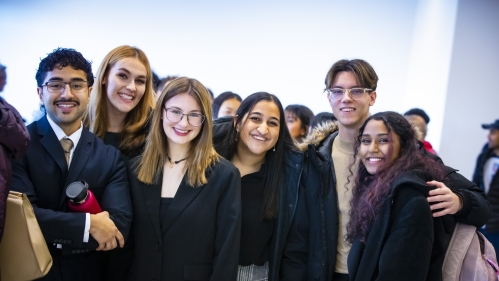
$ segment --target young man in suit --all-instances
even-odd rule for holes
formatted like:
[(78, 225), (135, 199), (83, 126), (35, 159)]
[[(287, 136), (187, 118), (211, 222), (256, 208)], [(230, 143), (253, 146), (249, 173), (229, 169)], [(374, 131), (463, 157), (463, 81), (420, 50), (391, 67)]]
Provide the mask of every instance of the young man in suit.
[[(97, 137), (82, 126), (82, 116), (88, 103), (93, 82), (93, 76), (90, 63), (78, 52), (72, 49), (58, 48), (41, 61), (36, 75), (38, 95), (46, 113), (43, 118), (27, 126), (31, 139), (26, 156), (19, 161), (13, 162), (13, 176), (12, 189), (26, 194), (32, 204), (39, 224), (53, 258), (52, 268), (42, 280), (103, 280), (106, 263), (104, 251), (112, 250), (118, 246), (122, 247), (131, 227), (132, 210), (126, 170), (120, 154), (115, 148), (106, 145)], [(77, 181), (85, 181), (95, 196), (103, 212), (95, 214), (71, 212), (68, 207), (68, 199), (66, 195), (66, 186)]]

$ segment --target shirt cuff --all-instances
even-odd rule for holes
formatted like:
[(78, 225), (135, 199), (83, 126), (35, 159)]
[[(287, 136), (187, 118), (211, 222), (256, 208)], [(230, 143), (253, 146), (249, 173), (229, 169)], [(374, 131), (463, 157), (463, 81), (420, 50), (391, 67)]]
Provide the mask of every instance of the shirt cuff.
[(86, 217), (84, 233), (83, 240), (84, 243), (88, 243), (89, 237), (90, 221), (90, 214), (88, 213), (86, 213)]

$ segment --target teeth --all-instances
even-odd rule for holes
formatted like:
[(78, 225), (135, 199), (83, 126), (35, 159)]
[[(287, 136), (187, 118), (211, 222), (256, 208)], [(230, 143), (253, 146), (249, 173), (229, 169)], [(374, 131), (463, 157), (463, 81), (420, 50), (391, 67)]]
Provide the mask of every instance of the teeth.
[(119, 94), (119, 96), (123, 98), (128, 100), (132, 100), (133, 98), (133, 96), (123, 94)]
[(72, 104), (58, 104), (59, 107), (66, 108), (70, 108), (75, 106)]
[(267, 139), (259, 136), (252, 135), (252, 137), (256, 139), (261, 141), (265, 141)]
[(374, 162), (378, 162), (382, 160), (382, 158), (368, 158), (368, 161)]
[(344, 108), (342, 109), (341, 110), (341, 111), (348, 112), (355, 110), (352, 108)]
[(175, 130), (181, 133), (186, 133), (189, 131), (187, 130), (179, 130), (181, 129), (174, 128)]

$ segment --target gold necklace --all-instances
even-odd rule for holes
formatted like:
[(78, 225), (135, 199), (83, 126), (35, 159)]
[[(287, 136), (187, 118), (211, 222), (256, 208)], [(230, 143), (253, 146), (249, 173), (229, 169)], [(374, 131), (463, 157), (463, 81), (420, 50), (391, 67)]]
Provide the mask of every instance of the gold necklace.
[(188, 157), (181, 159), (182, 160), (172, 161), (172, 160), (169, 156), (168, 154), (167, 156), (168, 160), (170, 164), (170, 168), (173, 168), (174, 165), (178, 164), (183, 161), (187, 159)]

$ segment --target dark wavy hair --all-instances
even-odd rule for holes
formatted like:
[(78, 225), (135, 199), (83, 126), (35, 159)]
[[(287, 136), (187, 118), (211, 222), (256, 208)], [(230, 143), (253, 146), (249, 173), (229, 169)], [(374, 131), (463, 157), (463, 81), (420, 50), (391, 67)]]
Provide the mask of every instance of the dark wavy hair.
[(239, 101), (240, 102), (242, 102), (242, 98), (237, 94), (229, 91), (226, 91), (217, 96), (213, 101), (212, 104), (213, 112), (212, 110), (213, 115), (213, 119), (219, 118), (218, 117), (219, 110), (221, 106), (226, 100), (235, 99)]
[[(353, 190), (353, 196), (351, 201), (350, 220), (347, 226), (347, 232), (346, 239), (350, 244), (358, 236), (363, 243), (367, 238), (373, 223), (376, 219), (386, 198), (390, 190), (390, 185), (395, 178), (404, 172), (412, 170), (420, 170), (431, 179), (442, 179), (444, 176), (444, 169), (443, 165), (438, 158), (428, 155), (421, 149), (414, 130), (410, 123), (401, 115), (395, 112), (388, 111), (374, 114), (366, 120), (360, 129), (354, 145), (355, 152), (354, 159), (358, 156), (361, 139), (365, 128), (369, 121), (373, 120), (382, 121), (387, 128), (389, 141), (392, 145), (393, 134), (399, 135), (400, 143), (400, 148), (399, 153), (394, 161), (378, 169), (375, 175), (369, 174), (362, 162), (360, 162)], [(389, 159), (394, 147), (390, 147), (388, 155), (385, 156)], [(349, 166), (350, 175), (352, 175), (354, 163)]]
[(236, 141), (237, 132), (235, 127), (240, 124), (241, 128), (246, 124), (241, 124), (246, 114), (250, 113), (256, 104), (261, 101), (266, 101), (275, 103), (279, 110), (279, 133), (277, 142), (275, 146), (275, 151), (272, 149), (266, 152), (265, 159), (266, 168), (264, 178), (264, 202), (262, 212), (262, 219), (271, 219), (277, 217), (279, 208), (279, 190), (285, 175), (285, 153), (296, 149), (293, 142), (286, 125), (284, 111), (282, 105), (277, 96), (264, 92), (258, 92), (249, 96), (243, 100), (236, 114), (235, 120), (236, 124), (232, 126), (224, 133), (220, 139), (214, 139), (214, 146), (216, 151), (224, 158), (231, 160), (235, 154), (237, 149), (237, 144), (240, 138)]
[(37, 71), (35, 76), (37, 83), (38, 87), (42, 87), (43, 81), (45, 80), (47, 72), (51, 71), (56, 67), (60, 69), (64, 67), (69, 66), (76, 70), (81, 70), (86, 73), (87, 83), (90, 88), (94, 83), (94, 79), (91, 66), (91, 62), (85, 59), (81, 53), (73, 49), (63, 48), (56, 48), (52, 53), (48, 54), (45, 58), (41, 60)]

